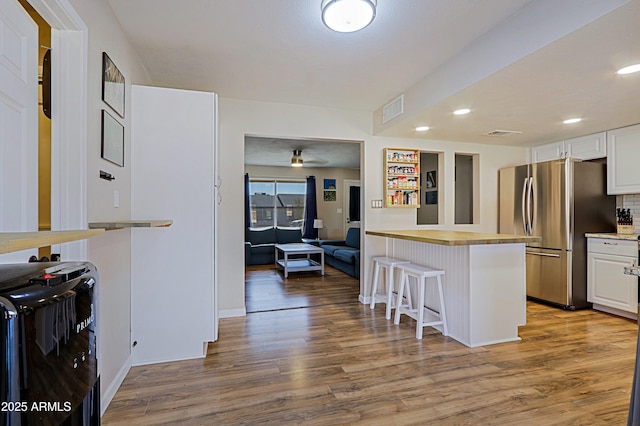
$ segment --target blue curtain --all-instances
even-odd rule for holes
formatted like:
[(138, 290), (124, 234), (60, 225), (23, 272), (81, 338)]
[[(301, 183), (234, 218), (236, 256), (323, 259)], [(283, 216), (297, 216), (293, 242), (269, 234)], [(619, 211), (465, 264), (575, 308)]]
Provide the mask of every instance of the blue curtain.
[(314, 221), (317, 217), (316, 190), (316, 185), (315, 176), (308, 176), (306, 182), (306, 194), (304, 220), (303, 238), (312, 239), (317, 239), (317, 229), (313, 228)]
[(250, 198), (250, 187), (249, 174), (245, 172), (245, 228), (247, 228), (251, 227), (251, 219)]

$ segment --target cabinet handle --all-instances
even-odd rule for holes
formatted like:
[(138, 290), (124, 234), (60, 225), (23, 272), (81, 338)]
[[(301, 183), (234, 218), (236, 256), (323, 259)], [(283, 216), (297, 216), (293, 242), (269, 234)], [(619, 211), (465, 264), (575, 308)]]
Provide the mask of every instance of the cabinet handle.
[(604, 242), (605, 245), (612, 245), (617, 246), (618, 244), (619, 243), (611, 242)]

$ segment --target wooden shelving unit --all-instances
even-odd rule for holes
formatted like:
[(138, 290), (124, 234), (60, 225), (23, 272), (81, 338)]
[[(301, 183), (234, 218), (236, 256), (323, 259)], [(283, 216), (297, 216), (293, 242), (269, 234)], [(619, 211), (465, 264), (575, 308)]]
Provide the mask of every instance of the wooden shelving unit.
[(383, 160), (384, 166), (383, 177), (384, 175), (384, 207), (391, 208), (420, 208), (420, 150), (397, 148), (384, 148)]

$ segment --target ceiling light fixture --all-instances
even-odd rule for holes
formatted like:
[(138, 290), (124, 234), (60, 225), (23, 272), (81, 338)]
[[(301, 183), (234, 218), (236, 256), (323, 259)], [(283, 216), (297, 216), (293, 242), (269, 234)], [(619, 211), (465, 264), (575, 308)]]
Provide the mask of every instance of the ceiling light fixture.
[(304, 163), (303, 159), (301, 156), (301, 150), (293, 150), (293, 155), (291, 159), (291, 166), (294, 167), (303, 167), (303, 163)]
[(453, 112), (455, 116), (456, 115), (465, 115), (469, 113), (470, 113), (471, 110), (468, 108), (463, 108), (456, 110)]
[(574, 124), (582, 121), (582, 118), (571, 118), (563, 121), (564, 124)]
[(418, 132), (422, 132), (427, 131), (431, 128), (428, 126), (419, 126), (414, 129)]
[(622, 75), (628, 74), (635, 73), (640, 71), (640, 64), (636, 64), (628, 66), (622, 68), (617, 71), (617, 74)]
[(377, 0), (323, 0), (321, 4), (322, 14), (322, 21), (327, 27), (337, 32), (354, 32), (362, 29), (369, 25), (373, 20), (376, 14)]

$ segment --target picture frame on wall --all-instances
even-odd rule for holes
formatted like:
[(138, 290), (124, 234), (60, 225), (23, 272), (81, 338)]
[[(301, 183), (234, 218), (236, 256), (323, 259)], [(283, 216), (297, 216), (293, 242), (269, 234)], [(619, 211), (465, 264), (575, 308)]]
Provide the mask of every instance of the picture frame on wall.
[(102, 111), (102, 133), (101, 156), (102, 158), (119, 166), (124, 168), (124, 126), (120, 123), (104, 109)]
[(102, 81), (102, 100), (114, 110), (121, 118), (125, 118), (125, 79), (123, 75), (105, 51), (103, 52)]
[(323, 201), (328, 202), (333, 202), (337, 201), (337, 195), (335, 190), (325, 190), (323, 196)]
[(336, 179), (324, 179), (324, 190), (336, 190)]

